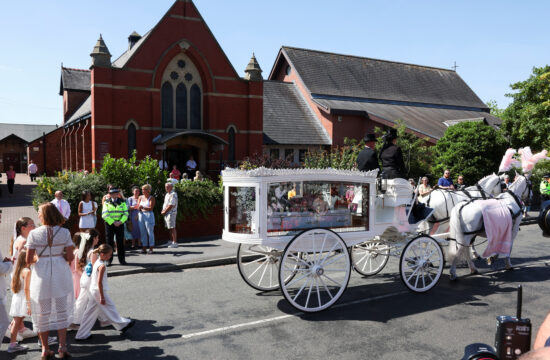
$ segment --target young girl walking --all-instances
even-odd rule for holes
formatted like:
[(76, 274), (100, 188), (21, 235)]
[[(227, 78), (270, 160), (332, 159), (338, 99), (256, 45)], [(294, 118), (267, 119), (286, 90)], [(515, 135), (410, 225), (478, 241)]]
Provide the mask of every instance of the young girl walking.
[(25, 317), (31, 315), (30, 288), (30, 269), (26, 261), (26, 250), (21, 250), (18, 256), (15, 269), (11, 283), (11, 289), (13, 294), (10, 311), (9, 315), (13, 317), (13, 324), (11, 331), (10, 343), (8, 347), (8, 352), (11, 353), (28, 350), (27, 346), (22, 345), (17, 343), (17, 335)]
[[(31, 230), (35, 229), (34, 221), (28, 217), (21, 217), (15, 224), (14, 231), (9, 250), (11, 256), (13, 261), (16, 262), (20, 251), (24, 249), (26, 243), (27, 237)], [(26, 338), (36, 337), (37, 333), (30, 329), (25, 327), (23, 322), (21, 322), (16, 341), (21, 341)], [(14, 321), (12, 321), (6, 333), (6, 337), (11, 338), (11, 330), (14, 326)], [(12, 279), (15, 268), (15, 263), (12, 272)]]
[[(73, 323), (69, 328), (73, 330), (76, 330), (81, 322), (85, 311), (88, 304), (91, 299), (89, 289), (91, 281), (91, 271), (98, 257), (97, 253), (94, 253), (94, 250), (97, 246), (99, 242), (99, 234), (97, 230), (92, 229), (86, 234), (82, 235), (83, 238), (80, 244), (77, 255), (78, 261), (75, 265), (82, 275), (80, 278), (78, 285), (80, 289), (78, 297), (75, 303), (75, 309), (73, 317)], [(89, 273), (85, 270), (89, 269)]]
[(107, 244), (101, 244), (94, 252), (98, 254), (99, 258), (93, 266), (91, 278), (90, 289), (91, 300), (88, 305), (84, 313), (80, 327), (75, 337), (76, 340), (85, 340), (91, 337), (91, 330), (96, 320), (101, 316), (110, 322), (114, 328), (124, 333), (135, 324), (136, 321), (121, 317), (108, 294), (107, 269), (107, 265), (113, 251), (111, 246)]

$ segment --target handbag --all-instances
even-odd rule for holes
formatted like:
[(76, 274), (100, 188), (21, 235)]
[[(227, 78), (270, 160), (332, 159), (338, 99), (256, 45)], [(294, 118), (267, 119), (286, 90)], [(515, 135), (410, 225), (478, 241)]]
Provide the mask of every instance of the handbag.
[(84, 269), (84, 271), (88, 277), (91, 277), (92, 272), (93, 268), (92, 262), (88, 262)]

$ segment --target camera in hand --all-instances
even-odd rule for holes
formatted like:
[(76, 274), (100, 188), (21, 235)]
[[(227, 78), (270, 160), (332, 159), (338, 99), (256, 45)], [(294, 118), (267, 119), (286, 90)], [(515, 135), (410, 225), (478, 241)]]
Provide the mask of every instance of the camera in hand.
[(531, 338), (531, 323), (530, 319), (521, 319), (522, 297), (522, 288), (519, 284), (517, 295), (517, 312), (516, 316), (497, 316), (496, 332), (495, 339), (495, 348), (489, 345), (478, 343), (468, 345), (465, 349), (463, 360), (482, 360), (486, 359), (507, 360), (516, 360), (522, 355), (530, 350)]

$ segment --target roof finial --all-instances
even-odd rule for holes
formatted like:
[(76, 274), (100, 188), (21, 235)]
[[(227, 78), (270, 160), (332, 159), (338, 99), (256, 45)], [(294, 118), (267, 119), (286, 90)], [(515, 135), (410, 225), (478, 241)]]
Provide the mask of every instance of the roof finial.
[(257, 81), (263, 81), (263, 78), (261, 74), (262, 70), (257, 60), (256, 60), (254, 52), (245, 70), (245, 78), (246, 80)]
[(92, 63), (91, 68), (96, 66), (101, 67), (111, 67), (111, 55), (102, 37), (101, 33), (92, 52), (90, 55), (92, 58)]

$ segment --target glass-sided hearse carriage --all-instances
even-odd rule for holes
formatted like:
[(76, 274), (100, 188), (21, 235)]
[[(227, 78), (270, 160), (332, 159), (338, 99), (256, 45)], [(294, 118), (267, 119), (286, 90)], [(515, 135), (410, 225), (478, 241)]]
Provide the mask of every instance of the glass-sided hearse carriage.
[(439, 280), (444, 264), (443, 253), (438, 242), (429, 236), (416, 235), (416, 220), (412, 220), (411, 209), (415, 200), (411, 186), (405, 179), (381, 180), (376, 178), (377, 171), (365, 172), (328, 169), (273, 169), (260, 168), (252, 170), (225, 169), (223, 173), (225, 211), (223, 240), (238, 243), (238, 268), (243, 279), (253, 288), (263, 291), (273, 290), (280, 287), (285, 298), (296, 308), (308, 312), (320, 311), (329, 307), (339, 299), (347, 286), (352, 267), (362, 275), (373, 275), (381, 271), (390, 256), (401, 256), (400, 271), (404, 283), (411, 291), (422, 292), (431, 289)]

